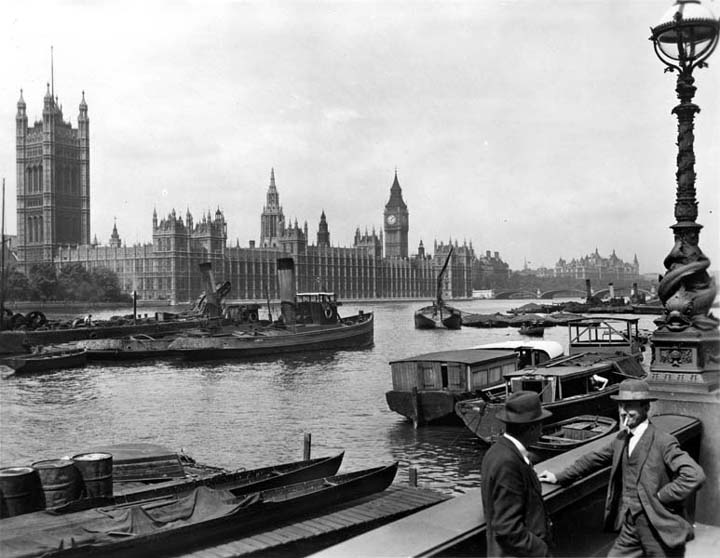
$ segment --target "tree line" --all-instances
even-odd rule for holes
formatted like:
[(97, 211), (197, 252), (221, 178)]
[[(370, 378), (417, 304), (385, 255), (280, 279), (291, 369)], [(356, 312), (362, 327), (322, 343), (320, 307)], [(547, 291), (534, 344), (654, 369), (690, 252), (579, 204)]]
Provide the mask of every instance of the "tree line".
[(131, 296), (122, 292), (117, 274), (112, 270), (100, 267), (87, 270), (81, 263), (72, 263), (63, 265), (59, 270), (51, 263), (35, 263), (29, 270), (27, 275), (16, 269), (9, 270), (5, 279), (5, 301), (71, 301), (94, 302), (127, 302), (132, 300)]

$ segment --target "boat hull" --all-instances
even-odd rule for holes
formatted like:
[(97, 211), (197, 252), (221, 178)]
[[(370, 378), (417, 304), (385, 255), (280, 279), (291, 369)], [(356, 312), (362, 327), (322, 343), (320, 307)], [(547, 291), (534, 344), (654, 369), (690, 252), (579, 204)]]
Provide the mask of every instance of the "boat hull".
[(462, 325), (462, 314), (459, 310), (449, 306), (443, 306), (440, 311), (436, 311), (434, 306), (428, 306), (416, 311), (414, 315), (415, 329), (434, 329), (438, 328), (453, 329), (460, 329)]
[(198, 319), (177, 320), (165, 321), (153, 321), (146, 323), (119, 325), (94, 325), (89, 327), (84, 325), (73, 328), (63, 328), (42, 330), (20, 331), (6, 331), (0, 332), (0, 337), (8, 339), (8, 343), (18, 342), (29, 346), (48, 345), (88, 339), (113, 338), (119, 338), (137, 334), (145, 334), (153, 336), (169, 335), (192, 329), (204, 327), (208, 324), (208, 318)]
[[(83, 511), (64, 515), (61, 527), (54, 518), (42, 511), (6, 519), (0, 532), (0, 550), (5, 558), (30, 555), (57, 556), (143, 556), (154, 557), (184, 553), (252, 532), (259, 532), (275, 526), (280, 522), (383, 491), (393, 483), (397, 470), (397, 462), (390, 465), (341, 475), (331, 476), (254, 493), (237, 500), (226, 500), (227, 492), (214, 495), (214, 500), (223, 499), (223, 510), (216, 513), (211, 509), (178, 521), (164, 521), (156, 527), (151, 526), (159, 508), (145, 509), (135, 506), (125, 509), (117, 507)], [(134, 517), (141, 517), (140, 532), (120, 531), (126, 524), (128, 513)], [(74, 546), (59, 544), (75, 536)], [(121, 522), (122, 527), (116, 527), (115, 522)], [(190, 499), (198, 493), (191, 493)]]
[[(613, 418), (617, 415), (617, 403), (610, 398), (619, 391), (619, 384), (614, 384), (609, 386), (604, 390), (577, 397), (569, 398), (543, 405), (543, 408), (553, 413), (552, 420), (558, 422), (578, 416), (590, 414)], [(504, 432), (504, 423), (498, 419), (496, 415), (504, 406), (504, 400), (490, 401), (483, 399), (473, 399), (459, 402), (455, 405), (455, 412), (472, 432), (486, 444), (491, 444), (493, 439)]]
[(618, 423), (614, 418), (594, 415), (581, 415), (543, 426), (541, 438), (528, 448), (532, 456), (532, 461), (537, 462), (545, 460), (608, 435), (616, 431)]
[(76, 346), (86, 348), (88, 360), (95, 361), (124, 361), (174, 357), (179, 355), (175, 351), (168, 348), (174, 338), (149, 339), (131, 338), (118, 339), (110, 338), (108, 339), (95, 339), (78, 341)]
[(545, 326), (528, 326), (526, 327), (521, 327), (518, 332), (522, 335), (534, 337), (544, 337)]
[(53, 351), (13, 356), (0, 359), (0, 363), (7, 365), (14, 370), (15, 374), (28, 374), (44, 372), (61, 369), (66, 369), (82, 367), (86, 365), (87, 361), (87, 355), (84, 349), (61, 351), (57, 352)]
[(374, 325), (372, 312), (348, 318), (344, 318), (342, 323), (330, 326), (309, 326), (299, 325), (293, 330), (290, 325), (286, 330), (267, 330), (263, 332), (217, 337), (188, 338), (180, 337), (171, 343), (169, 349), (175, 351), (185, 359), (198, 360), (258, 357), (297, 352), (370, 347), (374, 340)]
[(389, 409), (405, 417), (412, 422), (416, 428), (432, 424), (438, 424), (461, 425), (463, 423), (455, 413), (455, 405), (460, 401), (471, 398), (476, 397), (476, 393), (451, 393), (445, 390), (419, 391), (408, 392), (408, 391), (391, 390), (386, 393), (386, 399)]
[(66, 513), (101, 506), (137, 503), (167, 499), (176, 499), (203, 485), (218, 490), (226, 490), (237, 496), (335, 475), (343, 461), (344, 451), (336, 455), (294, 462), (284, 463), (256, 469), (231, 472), (221, 472), (200, 477), (174, 479), (124, 490), (110, 498), (92, 499), (92, 498), (77, 500), (55, 510), (55, 513)]

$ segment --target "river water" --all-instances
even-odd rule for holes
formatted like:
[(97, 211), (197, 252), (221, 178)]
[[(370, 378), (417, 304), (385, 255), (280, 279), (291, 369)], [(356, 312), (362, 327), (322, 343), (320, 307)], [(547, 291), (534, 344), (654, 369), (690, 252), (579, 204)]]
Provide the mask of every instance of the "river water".
[[(311, 433), (313, 457), (346, 451), (341, 472), (399, 461), (398, 481), (407, 481), (409, 467), (417, 467), (419, 484), (456, 495), (479, 485), (483, 447), (465, 427), (429, 427), (417, 429), (387, 408), (384, 393), (391, 388), (389, 360), (429, 351), (468, 347), (482, 343), (519, 338), (516, 328), (419, 331), (413, 327), (413, 312), (424, 302), (378, 303), (362, 301), (341, 306), (341, 315), (351, 315), (359, 309), (375, 312), (375, 346), (364, 350), (323, 352), (234, 362), (185, 363), (181, 361), (159, 361), (120, 365), (90, 364), (84, 369), (58, 371), (34, 376), (10, 376), (0, 382), (0, 466), (15, 466), (79, 453), (93, 446), (130, 442), (150, 442), (185, 451), (199, 461), (232, 469), (251, 468), (302, 458), (304, 433)], [(452, 303), (464, 311), (486, 314), (505, 311), (531, 301), (474, 300)], [(547, 328), (545, 338), (567, 345), (566, 327)], [(653, 330), (652, 316), (641, 316), (640, 328)], [(128, 312), (124, 309), (95, 314), (96, 319)]]

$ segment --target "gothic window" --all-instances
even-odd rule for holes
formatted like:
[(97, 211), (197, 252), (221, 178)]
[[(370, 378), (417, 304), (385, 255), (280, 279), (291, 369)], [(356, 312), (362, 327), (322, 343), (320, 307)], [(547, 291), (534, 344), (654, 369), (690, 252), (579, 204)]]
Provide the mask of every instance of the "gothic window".
[(44, 241), (43, 221), (43, 217), (41, 216), (39, 217), (38, 218), (38, 239), (40, 242)]

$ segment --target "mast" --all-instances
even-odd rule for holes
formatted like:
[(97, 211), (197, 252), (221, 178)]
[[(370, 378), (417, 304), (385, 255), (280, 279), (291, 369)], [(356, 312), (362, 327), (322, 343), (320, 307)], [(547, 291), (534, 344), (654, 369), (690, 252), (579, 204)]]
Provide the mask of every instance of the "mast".
[(447, 256), (444, 264), (438, 276), (437, 282), (436, 303), (437, 307), (441, 307), (443, 303), (442, 298), (442, 283), (443, 277), (453, 252), (453, 247), (454, 246), (450, 245), (450, 249)]

